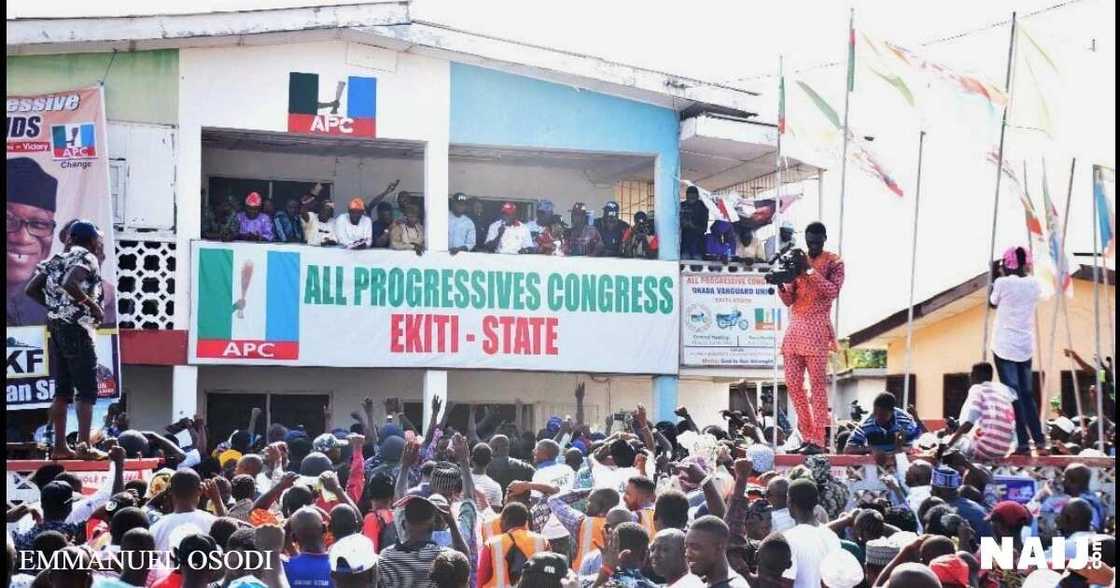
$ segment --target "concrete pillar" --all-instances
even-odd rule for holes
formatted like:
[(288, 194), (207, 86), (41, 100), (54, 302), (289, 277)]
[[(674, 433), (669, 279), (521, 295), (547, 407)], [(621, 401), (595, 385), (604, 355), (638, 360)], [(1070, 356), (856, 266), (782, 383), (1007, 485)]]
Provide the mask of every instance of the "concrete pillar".
[(193, 418), (198, 412), (198, 367), (189, 365), (178, 365), (172, 367), (172, 398), (170, 419), (166, 422), (174, 422), (184, 417)]
[(654, 376), (652, 382), (652, 406), (651, 414), (653, 422), (667, 421), (675, 423), (680, 419), (674, 413), (679, 404), (679, 381), (677, 376)]
[(430, 252), (436, 251), (445, 252), (448, 248), (448, 185), (449, 181), (448, 146), (446, 139), (428, 141), (426, 145), (424, 164), (424, 182), (425, 204), (424, 217), (426, 250)]
[(432, 399), (437, 396), (442, 400), (441, 414), (447, 410), (447, 402), (448, 398), (447, 389), (447, 370), (425, 370), (423, 378), (423, 390), (422, 423), (414, 423), (421, 427), (423, 434), (426, 434), (428, 425), (431, 421), (432, 417), (431, 411)]

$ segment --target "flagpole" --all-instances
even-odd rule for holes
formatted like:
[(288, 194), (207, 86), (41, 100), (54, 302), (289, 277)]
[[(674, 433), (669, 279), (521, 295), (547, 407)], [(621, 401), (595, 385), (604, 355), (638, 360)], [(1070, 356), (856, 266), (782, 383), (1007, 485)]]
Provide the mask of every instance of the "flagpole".
[[(782, 205), (781, 195), (782, 179), (782, 136), (785, 130), (784, 109), (785, 104), (784, 85), (783, 57), (779, 54), (779, 113), (778, 130), (776, 142), (776, 174), (775, 197), (775, 211), (772, 221), (775, 231), (775, 252), (780, 251), (781, 247), (781, 227)], [(774, 286), (775, 294), (773, 298), (773, 314), (771, 318), (774, 325), (774, 329), (772, 341), (772, 384), (773, 400), (772, 405), (773, 419), (772, 442), (776, 452), (778, 449), (777, 437), (778, 431), (778, 353), (779, 355), (778, 340), (781, 309), (782, 303), (777, 294), (777, 286)], [(787, 384), (787, 401), (788, 399), (788, 382)]]
[[(855, 43), (854, 20), (854, 7), (851, 7), (849, 21), (847, 78), (844, 105), (840, 190), (838, 228), (837, 254), (842, 260), (843, 254), (844, 220), (846, 192), (846, 180), (848, 165), (847, 157), (849, 141), (849, 123), (850, 101), (854, 83), (854, 59)], [(838, 386), (835, 361), (828, 361), (831, 374), (831, 387), (828, 400), (828, 412), (829, 418), (827, 446), (831, 447), (834, 433), (832, 425), (832, 403), (838, 392)], [(834, 324), (834, 334), (839, 337), (840, 322), (841, 294), (838, 291), (835, 303)], [(847, 353), (846, 349), (840, 352)]]
[[(1058, 260), (1055, 267), (1058, 277), (1058, 306), (1057, 310), (1061, 311), (1065, 321), (1066, 329), (1067, 348), (1073, 350), (1072, 328), (1065, 298), (1065, 279), (1067, 275), (1071, 275), (1071, 268), (1066, 267), (1067, 259), (1065, 246), (1068, 229), (1070, 208), (1072, 197), (1074, 175), (1076, 167), (1076, 158), (1072, 158), (1070, 177), (1064, 209)], [(1077, 375), (1078, 369), (1072, 357), (1069, 357), (1072, 384), (1074, 393), (1076, 416), (1075, 422), (1082, 431), (1087, 433), (1086, 428), (1080, 419), (1084, 414)], [(1043, 181), (1046, 182), (1045, 167), (1045, 159), (1043, 159)]]
[(1098, 423), (1098, 448), (1103, 454), (1104, 450), (1104, 423), (1103, 400), (1104, 389), (1103, 382), (1103, 363), (1101, 354), (1100, 303), (1100, 294), (1101, 268), (1098, 262), (1100, 251), (1098, 229), (1098, 201), (1094, 192), (1093, 197), (1092, 232), (1093, 236), (1094, 312), (1094, 328), (1095, 356), (1093, 364), (1095, 366), (1094, 375), (1096, 394), (1096, 411)]
[[(1004, 106), (1002, 115), (998, 151), (998, 160), (996, 164), (996, 173), (995, 194), (993, 198), (993, 209), (989, 252), (983, 266), (990, 269), (995, 254), (996, 234), (999, 204), (999, 193), (1002, 175), (1005, 138), (1008, 112), (1012, 97), (1012, 73), (1013, 69), (1016, 27), (1016, 13), (1013, 11), (1011, 19), (1011, 29), (1005, 85), (1008, 95), (1008, 99)], [(990, 328), (989, 322), (991, 310), (991, 304), (985, 304), (981, 358), (982, 362), (987, 360), (989, 334)], [(987, 292), (990, 294), (994, 277), (989, 270), (988, 277)]]
[(910, 285), (907, 318), (906, 353), (903, 387), (903, 409), (909, 412), (910, 384), (910, 376), (912, 368), (912, 348), (915, 288), (916, 282), (916, 268), (920, 201), (924, 138), (926, 132), (922, 129), (919, 134), (917, 174), (915, 193), (911, 255)]

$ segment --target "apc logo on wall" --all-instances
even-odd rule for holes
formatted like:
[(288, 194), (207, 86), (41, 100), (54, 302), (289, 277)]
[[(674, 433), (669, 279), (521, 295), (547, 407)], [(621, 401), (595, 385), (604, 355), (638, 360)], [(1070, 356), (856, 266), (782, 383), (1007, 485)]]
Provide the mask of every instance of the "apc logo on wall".
[(91, 123), (79, 123), (77, 124), (70, 124), (52, 125), (51, 130), (51, 139), (53, 158), (57, 160), (80, 159), (97, 158), (95, 139), (95, 125)]
[(197, 356), (201, 358), (226, 359), (293, 360), (299, 359), (299, 307), (300, 254), (295, 252), (217, 248), (201, 248), (199, 252), (197, 331)]
[[(349, 76), (346, 80), (321, 88), (319, 74), (289, 72), (288, 132), (342, 136), (376, 137), (376, 105), (377, 79), (372, 77)], [(327, 96), (325, 100), (321, 99), (320, 90)]]

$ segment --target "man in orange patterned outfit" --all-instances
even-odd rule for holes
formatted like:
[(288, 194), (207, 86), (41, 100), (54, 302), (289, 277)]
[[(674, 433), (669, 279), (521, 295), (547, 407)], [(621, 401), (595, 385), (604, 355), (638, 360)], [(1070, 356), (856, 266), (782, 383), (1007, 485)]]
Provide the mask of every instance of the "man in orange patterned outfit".
[[(827, 236), (823, 223), (815, 222), (807, 226), (804, 236), (809, 256), (801, 258), (801, 273), (792, 283), (779, 285), (779, 296), (785, 305), (790, 307), (790, 322), (782, 344), (787, 390), (797, 415), (797, 425), (804, 444), (794, 451), (805, 454), (825, 452), (826, 428), (829, 424), (828, 387), (826, 381), (826, 370), (829, 353), (837, 348), (831, 317), (832, 301), (837, 298), (844, 280), (844, 264), (837, 254), (822, 250)], [(807, 369), (809, 374), (811, 395), (804, 389), (804, 374)]]

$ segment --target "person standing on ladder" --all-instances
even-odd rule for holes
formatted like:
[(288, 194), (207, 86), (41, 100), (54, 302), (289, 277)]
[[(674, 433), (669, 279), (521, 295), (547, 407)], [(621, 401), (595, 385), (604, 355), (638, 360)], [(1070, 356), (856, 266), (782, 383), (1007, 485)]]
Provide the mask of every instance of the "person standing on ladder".
[(1032, 274), (1032, 261), (1026, 249), (1017, 245), (1006, 250), (1002, 259), (994, 264), (993, 271), (996, 278), (993, 283), (989, 301), (996, 313), (991, 349), (1000, 382), (1015, 391), (1016, 395), (1013, 405), (1015, 410), (1017, 444), (1016, 455), (1029, 455), (1032, 437), (1038, 455), (1048, 455), (1047, 442), (1042, 430), (1038, 410), (1033, 395), (1032, 364), (1035, 308), (1042, 294), (1042, 286)]
[[(831, 319), (832, 302), (838, 297), (844, 280), (844, 265), (839, 255), (823, 250), (827, 236), (825, 226), (818, 221), (807, 225), (804, 236), (808, 252), (807, 259), (802, 258), (801, 273), (792, 283), (779, 285), (779, 296), (784, 304), (790, 308), (790, 322), (782, 344), (787, 390), (797, 415), (797, 424), (803, 443), (795, 452), (806, 454), (825, 452), (827, 427), (829, 423), (828, 387), (826, 381), (826, 371), (829, 353), (838, 349)], [(809, 373), (811, 396), (805, 391), (803, 382), (806, 369)]]

